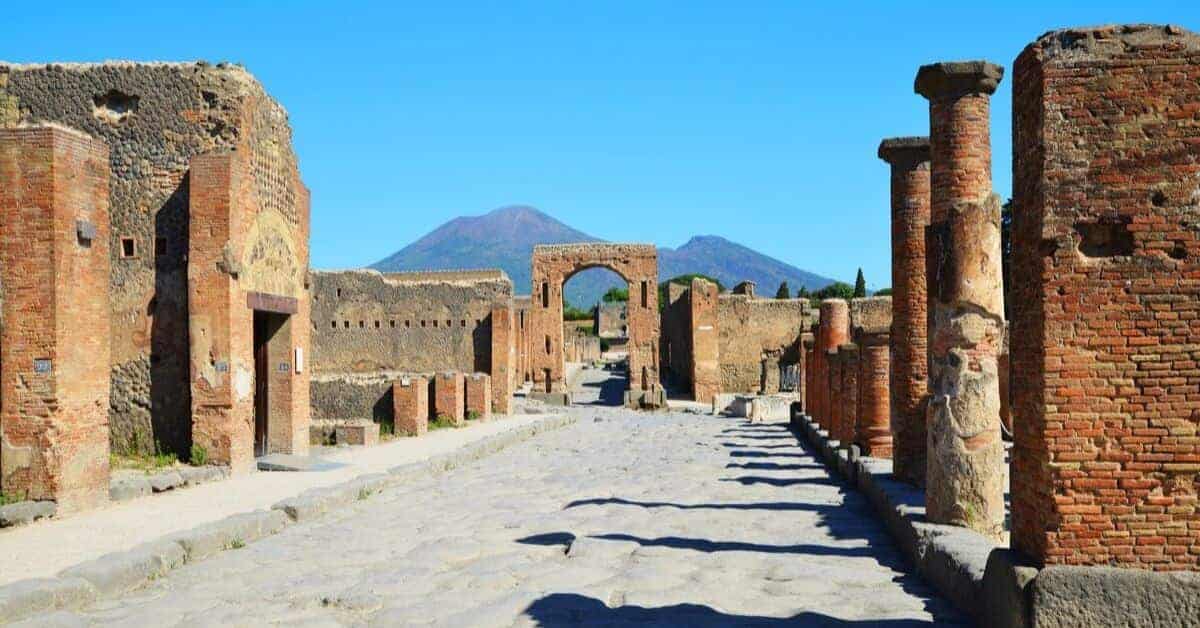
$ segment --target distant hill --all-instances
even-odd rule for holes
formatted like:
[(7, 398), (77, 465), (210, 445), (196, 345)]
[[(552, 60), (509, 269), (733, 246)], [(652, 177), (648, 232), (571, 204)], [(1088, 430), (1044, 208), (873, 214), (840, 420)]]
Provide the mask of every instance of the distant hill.
[[(534, 245), (579, 242), (597, 242), (602, 240), (572, 228), (535, 208), (524, 206), (506, 206), (480, 216), (459, 217), (445, 223), (406, 247), (369, 267), (382, 271), (470, 268), (501, 268), (509, 275), (518, 294), (529, 294), (531, 286), (530, 259)], [(728, 287), (747, 279), (756, 282), (760, 295), (773, 296), (781, 281), (787, 281), (793, 291), (802, 285), (813, 291), (834, 281), (795, 267), (718, 236), (695, 236), (678, 249), (658, 248), (660, 280), (687, 273), (700, 273), (714, 277)], [(623, 284), (616, 275), (603, 269), (591, 269), (578, 274), (566, 284), (566, 299), (577, 307), (591, 307), (609, 288)]]

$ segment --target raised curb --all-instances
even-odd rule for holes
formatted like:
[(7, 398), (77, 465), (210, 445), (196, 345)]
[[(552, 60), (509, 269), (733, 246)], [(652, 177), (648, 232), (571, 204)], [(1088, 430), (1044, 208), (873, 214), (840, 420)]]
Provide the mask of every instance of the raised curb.
[(386, 473), (367, 474), (337, 485), (310, 489), (275, 504), (269, 509), (237, 514), (139, 545), (129, 550), (108, 554), (63, 570), (56, 577), (27, 579), (0, 586), (0, 623), (13, 622), (44, 613), (79, 608), (100, 598), (128, 592), (185, 564), (205, 559), (225, 550), (234, 549), (278, 533), (291, 523), (312, 520), (327, 512), (366, 498), (382, 490), (433, 474), (442, 473), (482, 458), (543, 432), (560, 428), (576, 422), (577, 418), (569, 415), (554, 415), (535, 423), (492, 435), (425, 460), (394, 467)]

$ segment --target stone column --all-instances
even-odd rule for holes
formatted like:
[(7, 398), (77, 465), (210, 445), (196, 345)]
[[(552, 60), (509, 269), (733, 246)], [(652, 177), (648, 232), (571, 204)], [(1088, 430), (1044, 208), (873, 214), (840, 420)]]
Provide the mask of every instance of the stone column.
[(893, 454), (893, 473), (898, 479), (918, 486), (924, 484), (926, 467), (926, 408), (928, 400), (926, 246), (925, 233), (930, 221), (930, 150), (928, 137), (901, 137), (882, 140), (877, 156), (891, 165), (891, 217), (893, 313), (890, 337), (890, 425)]
[(858, 411), (855, 433), (855, 440), (863, 455), (879, 458), (892, 458), (893, 442), (890, 421), (889, 375), (890, 371), (890, 328), (882, 327), (875, 329), (862, 329), (856, 335), (856, 341), (859, 346)]
[(841, 386), (842, 375), (840, 350), (836, 347), (825, 351), (826, 373), (826, 395), (824, 403), (827, 408), (827, 418), (821, 422), (821, 426), (829, 433), (831, 439), (837, 440), (841, 430), (842, 411)]
[(931, 332), (929, 340), (930, 398), (927, 417), (927, 516), (931, 522), (965, 526), (999, 540), (1004, 530), (1005, 461), (1000, 428), (1000, 400), (997, 362), (1004, 330), (1000, 238), (1000, 202), (992, 192), (989, 129), (989, 101), (1003, 74), (1002, 67), (983, 61), (937, 63), (920, 67), (915, 83), (915, 91), (930, 100), (931, 176), (931, 226), (927, 234)]
[(849, 341), (849, 303), (842, 299), (826, 299), (820, 303), (820, 315), (814, 359), (816, 363), (816, 376), (817, 380), (814, 417), (821, 426), (827, 429), (831, 427), (832, 413), (828, 358), (830, 350), (836, 352), (837, 347)]
[(809, 397), (811, 387), (810, 383), (812, 363), (812, 348), (814, 343), (814, 339), (812, 334), (808, 332), (802, 332), (801, 337), (799, 354), (800, 358), (799, 367), (798, 389), (797, 391), (801, 406), (802, 412), (806, 413), (810, 412)]

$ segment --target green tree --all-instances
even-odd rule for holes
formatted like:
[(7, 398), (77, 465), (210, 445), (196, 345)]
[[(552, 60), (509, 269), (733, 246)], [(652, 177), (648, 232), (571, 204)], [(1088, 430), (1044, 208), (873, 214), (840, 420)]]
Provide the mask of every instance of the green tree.
[(563, 319), (567, 321), (572, 321), (591, 320), (593, 317), (593, 312), (589, 310), (585, 310), (572, 306), (564, 297), (563, 302)]
[(808, 298), (811, 296), (809, 290), (802, 284), (796, 291), (795, 298)]
[(854, 288), (848, 284), (841, 282), (835, 282), (813, 293), (812, 298), (814, 305), (818, 304), (821, 300), (833, 298), (838, 298), (846, 300), (853, 298), (854, 292)]
[(602, 301), (607, 302), (627, 302), (629, 299), (629, 295), (628, 288), (612, 287), (602, 296)]
[(893, 289), (889, 287), (887, 288), (881, 289), (875, 292), (872, 296), (889, 296), (893, 294)]
[(790, 292), (787, 281), (782, 281), (775, 295), (775, 299), (786, 299), (790, 298)]
[(853, 291), (853, 298), (867, 297), (866, 284), (863, 272), (860, 266), (858, 270)]

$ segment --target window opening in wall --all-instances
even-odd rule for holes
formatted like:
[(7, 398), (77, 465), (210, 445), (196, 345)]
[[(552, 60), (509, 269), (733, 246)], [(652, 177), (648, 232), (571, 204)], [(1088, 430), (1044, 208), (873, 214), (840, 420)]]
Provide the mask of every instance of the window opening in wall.
[(349, 327), (350, 329), (350, 321), (346, 320), (345, 322), (344, 320), (344, 328), (348, 329)]
[(391, 329), (396, 327), (396, 322), (395, 320), (391, 320), (389, 321)]
[(337, 328), (337, 321), (332, 321), (332, 328), (335, 329)]
[(425, 320), (421, 320), (420, 323), (420, 325), (422, 328), (426, 327), (426, 322)]
[(446, 321), (446, 326), (447, 328), (452, 327), (452, 320), (448, 319)]
[(438, 327), (439, 323), (437, 319), (434, 319), (432, 322), (433, 327), (436, 328)]
[(460, 322), (460, 326), (462, 327), (466, 327), (467, 322), (465, 321), (467, 320), (463, 319)]
[(648, 307), (648, 281), (641, 281), (641, 305), (643, 308)]
[(541, 292), (542, 300), (542, 308), (549, 308), (549, 297), (548, 282), (542, 282)]
[(404, 321), (404, 325), (407, 329), (408, 328), (411, 326), (411, 321), (407, 320)]
[(358, 322), (358, 326), (360, 329), (365, 328), (365, 322), (361, 320)]
[(377, 320), (373, 322), (375, 323), (374, 324), (375, 328), (378, 329), (381, 327), (381, 322)]
[(546, 354), (550, 354), (551, 350), (551, 341), (549, 335), (545, 336), (545, 350)]
[(336, 288), (336, 295), (339, 299), (342, 295), (342, 291), (339, 287), (337, 290)]
[(131, 258), (136, 257), (136, 241), (132, 238), (121, 238), (121, 258)]

